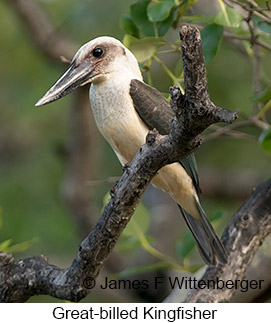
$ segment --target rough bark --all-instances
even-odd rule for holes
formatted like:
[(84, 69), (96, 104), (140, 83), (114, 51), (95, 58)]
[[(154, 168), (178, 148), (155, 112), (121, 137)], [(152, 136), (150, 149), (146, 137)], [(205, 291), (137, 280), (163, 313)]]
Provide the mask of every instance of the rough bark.
[[(250, 196), (246, 202), (237, 212), (233, 217), (223, 234), (222, 239), (228, 253), (228, 262), (225, 266), (209, 267), (206, 270), (201, 279), (205, 281), (219, 279), (223, 281), (231, 280), (233, 281), (243, 279), (250, 264), (257, 250), (265, 238), (271, 231), (271, 180), (269, 179), (258, 186)], [(225, 288), (222, 290), (216, 288), (210, 289), (193, 289), (188, 295), (185, 302), (203, 302), (207, 303), (218, 302), (226, 302), (230, 300), (236, 289)]]
[(240, 288), (234, 293), (230, 300), (230, 301), (234, 303), (255, 302), (264, 302), (269, 300), (271, 296), (271, 275), (270, 277), (271, 259), (270, 251), (271, 243), (271, 236), (268, 235), (254, 257), (252, 262), (248, 268), (244, 278), (250, 281), (253, 280), (263, 280), (261, 288), (255, 289), (251, 289), (246, 292), (242, 292)]
[[(243, 205), (232, 218), (222, 236), (222, 240), (226, 247), (228, 254), (228, 263), (224, 266), (201, 268), (198, 272), (193, 275), (192, 279), (196, 278), (197, 281), (202, 280), (206, 282), (220, 280), (224, 282), (228, 281), (247, 280), (249, 282), (253, 280), (264, 280), (261, 284), (261, 288), (249, 289), (245, 292), (242, 292), (240, 286), (231, 289), (227, 288), (221, 289), (216, 288), (194, 289), (190, 290), (184, 289), (175, 289), (165, 300), (165, 302), (202, 302), (206, 303), (221, 302), (253, 302), (263, 298), (270, 293), (270, 276), (269, 272), (270, 258), (269, 253), (270, 239), (265, 239), (266, 236), (271, 232), (271, 178), (256, 187)], [(267, 245), (264, 251), (262, 247), (259, 254), (257, 251), (264, 240), (264, 238)], [(253, 257), (257, 253), (257, 257)]]
[[(185, 94), (181, 93), (180, 89), (176, 87), (171, 88), (171, 106), (177, 115), (172, 122), (169, 135), (165, 136), (160, 135), (156, 130), (150, 131), (146, 138), (146, 144), (142, 146), (129, 166), (125, 167), (123, 175), (117, 184), (112, 195), (93, 231), (80, 244), (79, 250), (71, 266), (65, 270), (49, 264), (43, 256), (34, 257), (16, 262), (10, 255), (2, 254), (0, 301), (26, 301), (31, 295), (40, 294), (48, 294), (55, 297), (72, 301), (79, 301), (89, 293), (88, 284), (92, 283), (98, 275), (105, 261), (134, 212), (145, 189), (160, 168), (168, 164), (182, 159), (199, 147), (201, 141), (198, 135), (211, 124), (217, 122), (233, 122), (237, 117), (234, 112), (216, 107), (210, 100), (207, 87), (205, 67), (202, 52), (200, 34), (197, 28), (182, 26), (180, 33), (185, 83)], [(134, 82), (132, 86), (136, 89), (137, 82)]]

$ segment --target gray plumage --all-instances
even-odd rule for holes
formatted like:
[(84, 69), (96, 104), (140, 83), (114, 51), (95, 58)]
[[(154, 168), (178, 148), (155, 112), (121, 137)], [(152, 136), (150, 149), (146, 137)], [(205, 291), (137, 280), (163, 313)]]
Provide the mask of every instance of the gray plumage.
[[(171, 122), (175, 115), (171, 109), (169, 103), (163, 95), (156, 89), (144, 83), (137, 80), (132, 80), (130, 86), (130, 94), (137, 112), (143, 121), (148, 127), (150, 130), (155, 128), (163, 135), (169, 134), (169, 131)], [(200, 214), (200, 218), (196, 218), (190, 215), (182, 206), (178, 204), (181, 212), (197, 243), (201, 256), (207, 264), (214, 265), (227, 262), (227, 256), (224, 247), (207, 218), (204, 211), (199, 202), (196, 199), (197, 206)], [(192, 180), (198, 194), (200, 191), (197, 166), (194, 154), (192, 154), (180, 161), (180, 162)]]

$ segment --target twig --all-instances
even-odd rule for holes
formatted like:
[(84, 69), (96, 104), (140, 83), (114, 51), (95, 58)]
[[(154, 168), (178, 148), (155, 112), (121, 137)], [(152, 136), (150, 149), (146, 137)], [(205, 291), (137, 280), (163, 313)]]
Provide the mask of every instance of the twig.
[[(255, 95), (261, 91), (260, 68), (262, 55), (259, 46), (263, 47), (269, 50), (271, 50), (270, 46), (258, 40), (258, 35), (255, 24), (253, 20), (253, 16), (257, 16), (267, 23), (271, 25), (271, 17), (267, 13), (269, 8), (269, 4), (265, 9), (259, 7), (259, 5), (253, 0), (246, 0), (246, 4), (235, 0), (230, 0), (230, 2), (241, 7), (247, 13), (247, 17), (242, 14), (244, 20), (247, 24), (250, 34), (250, 39), (247, 39), (251, 44), (253, 55), (252, 59), (253, 75), (253, 91)], [(261, 107), (261, 103), (255, 101), (253, 108), (253, 115), (256, 115), (259, 111)], [(232, 34), (230, 38), (241, 39), (245, 40), (244, 36), (233, 37)], [(229, 2), (224, 0), (227, 4)]]
[(255, 15), (256, 15), (262, 19), (263, 20), (270, 24), (271, 24), (271, 16), (266, 12), (270, 11), (270, 9), (267, 5), (267, 8), (263, 8), (259, 7), (259, 6), (255, 1), (251, 0), (246, 0), (247, 3), (251, 5), (251, 11), (253, 11)]
[(232, 138), (241, 139), (245, 139), (255, 141), (257, 141), (257, 138), (254, 136), (244, 133), (227, 129), (227, 127), (220, 127), (214, 132), (205, 136), (204, 135), (203, 142), (205, 143), (218, 138), (222, 136), (227, 136)]
[(267, 8), (261, 8), (253, 1), (247, 0), (248, 5), (239, 1), (235, 0), (231, 0), (227, 1), (228, 0), (222, 0), (229, 6), (230, 6), (229, 2), (230, 2), (241, 7), (242, 8), (250, 14), (255, 14), (253, 15), (257, 16), (269, 24), (271, 23), (271, 18), (266, 12), (266, 11), (270, 11), (270, 9), (267, 5)]
[(70, 64), (71, 62), (72, 61), (64, 56), (60, 56), (60, 61), (65, 64)]
[(211, 140), (216, 139), (221, 136), (225, 135), (230, 136), (237, 138), (242, 138), (252, 140), (257, 140), (256, 137), (247, 134), (242, 132), (236, 131), (234, 130), (238, 129), (252, 126), (262, 129), (260, 130), (265, 130), (269, 128), (268, 124), (260, 120), (256, 117), (252, 117), (252, 118), (234, 123), (234, 124), (227, 125), (222, 127), (216, 125), (212, 125), (211, 124), (210, 129), (215, 131), (203, 137), (203, 142), (207, 142)]
[[(245, 20), (248, 26), (251, 35), (251, 39), (250, 41), (252, 49), (253, 55), (252, 59), (253, 75), (253, 92), (256, 96), (261, 90), (260, 71), (261, 57), (261, 53), (259, 48), (255, 41), (257, 40), (258, 36), (256, 33), (256, 28), (253, 21), (253, 14), (257, 13), (256, 12), (255, 10), (250, 10), (252, 11), (248, 11), (248, 16)], [(258, 102), (255, 102), (253, 108), (253, 115), (256, 115), (260, 109), (260, 105), (262, 105)]]
[[(255, 95), (261, 92), (262, 89), (260, 77), (261, 57), (262, 59), (261, 51), (258, 45), (254, 43), (252, 46), (253, 56), (252, 64), (253, 66), (253, 91), (254, 95)], [(262, 103), (258, 102), (255, 102), (253, 106), (253, 115), (256, 115), (259, 111), (261, 109)]]
[[(228, 38), (240, 40), (250, 41), (251, 39), (251, 37), (246, 36), (236, 35), (232, 33), (228, 32), (224, 32), (224, 36)], [(254, 42), (256, 44), (270, 51), (271, 51), (271, 46), (265, 43), (258, 39), (255, 39)]]

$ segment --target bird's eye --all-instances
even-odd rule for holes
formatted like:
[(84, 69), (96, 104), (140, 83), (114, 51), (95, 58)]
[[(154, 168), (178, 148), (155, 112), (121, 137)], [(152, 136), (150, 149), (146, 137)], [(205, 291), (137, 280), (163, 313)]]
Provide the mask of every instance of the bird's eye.
[(102, 56), (103, 52), (103, 49), (98, 47), (94, 49), (93, 52), (93, 56), (97, 58)]

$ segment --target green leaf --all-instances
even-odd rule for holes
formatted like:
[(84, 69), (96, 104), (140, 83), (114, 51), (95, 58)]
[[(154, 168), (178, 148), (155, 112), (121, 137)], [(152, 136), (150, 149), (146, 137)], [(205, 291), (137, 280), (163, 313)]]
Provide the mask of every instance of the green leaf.
[(22, 252), (28, 249), (32, 244), (38, 240), (38, 238), (33, 238), (33, 239), (23, 242), (13, 245), (7, 248), (6, 248), (5, 252), (9, 253)]
[[(139, 240), (138, 236), (124, 236), (122, 235), (118, 241), (117, 245), (116, 246), (116, 250), (119, 252), (131, 252), (135, 249), (142, 246), (140, 239)], [(153, 243), (155, 241), (153, 237), (149, 236), (146, 236), (146, 238), (149, 243)]]
[(216, 221), (216, 220), (224, 218), (226, 215), (226, 214), (225, 210), (221, 209), (217, 209), (216, 211), (212, 212), (210, 216), (208, 217), (210, 222)]
[(178, 16), (181, 17), (183, 16), (194, 3), (198, 1), (199, 0), (177, 0), (176, 6), (177, 4), (178, 8)]
[(165, 20), (169, 15), (171, 10), (175, 3), (174, 0), (158, 0), (156, 1), (152, 1), (148, 4), (147, 9), (147, 15), (150, 21), (152, 22), (156, 22)]
[(215, 15), (211, 16), (199, 15), (194, 15), (192, 16), (183, 16), (182, 19), (184, 21), (200, 23), (214, 23), (214, 21), (216, 17)]
[(241, 15), (234, 9), (226, 6), (225, 9), (225, 11), (221, 9), (215, 17), (214, 22), (219, 25), (229, 27), (239, 27), (242, 20), (243, 19)]
[(6, 252), (6, 250), (10, 245), (12, 243), (12, 239), (7, 239), (9, 240), (6, 240), (1, 243), (0, 244), (0, 252)]
[(177, 62), (175, 66), (174, 73), (176, 77), (180, 77), (183, 71), (182, 58), (180, 57)]
[(208, 25), (203, 29), (202, 29), (200, 33), (201, 35), (203, 52), (206, 65), (207, 65), (213, 60), (217, 53), (223, 36), (223, 27), (215, 24), (210, 24), (212, 25)]
[(137, 236), (137, 233), (134, 227), (134, 223), (138, 226), (139, 226), (142, 233), (145, 233), (147, 230), (149, 226), (149, 222), (150, 222), (148, 211), (141, 202), (136, 209), (136, 210), (130, 221), (124, 230), (122, 234), (124, 236), (132, 237)]
[(0, 229), (2, 227), (3, 223), (2, 211), (2, 207), (0, 205)]
[[(149, 226), (149, 216), (148, 211), (145, 206), (141, 203), (140, 203), (136, 209), (135, 212), (130, 221), (124, 230), (122, 234), (122, 237), (136, 237), (137, 235), (136, 231), (134, 229), (133, 223), (136, 223), (140, 228), (143, 234), (144, 233), (146, 232)], [(106, 205), (110, 198), (110, 195), (108, 191), (104, 196), (103, 201), (103, 207)]]
[(258, 112), (257, 116), (259, 117), (257, 118), (260, 118), (267, 113), (267, 111), (271, 109), (271, 99), (267, 101), (262, 109)]
[(137, 248), (141, 246), (141, 243), (138, 237), (125, 237), (121, 236), (117, 243), (116, 248), (117, 252), (123, 252), (128, 251), (130, 252), (136, 248)]
[(268, 129), (263, 131), (260, 136), (259, 138), (259, 142), (260, 142), (263, 149), (267, 152), (271, 152), (271, 128)]
[(110, 199), (111, 197), (109, 192), (108, 192), (104, 195), (103, 200), (103, 208), (104, 208)]
[(166, 19), (157, 23), (158, 36), (163, 37), (167, 32), (171, 26), (174, 20), (174, 12), (172, 12)]
[(113, 278), (109, 277), (112, 279), (114, 279), (118, 278), (118, 279), (126, 277), (133, 275), (137, 275), (143, 273), (160, 270), (170, 269), (171, 267), (171, 265), (165, 262), (158, 262), (153, 264), (147, 265), (137, 266), (129, 268), (127, 268), (120, 272), (116, 274), (113, 274)]
[(145, 61), (153, 56), (159, 48), (168, 44), (163, 38), (159, 38), (149, 37), (141, 39), (137, 39), (129, 35), (125, 35), (124, 39), (123, 40), (124, 45), (130, 49), (136, 57), (139, 63)]
[(139, 30), (141, 31), (144, 36), (155, 36), (155, 32), (154, 30), (153, 23), (149, 21), (147, 14), (147, 7), (151, 0), (142, 0), (140, 1), (135, 3), (130, 6), (130, 14), (134, 23)]
[(266, 33), (271, 33), (271, 24), (268, 23), (257, 16), (253, 16), (253, 20), (256, 27), (262, 31)]
[(251, 100), (255, 102), (260, 102), (265, 103), (271, 99), (271, 87), (270, 85), (267, 87), (262, 91), (255, 95), (251, 97)]
[(130, 15), (128, 14), (124, 14), (120, 19), (119, 23), (121, 28), (124, 32), (133, 36), (139, 37), (139, 31), (135, 24), (134, 23)]
[(195, 241), (190, 231), (188, 231), (188, 230), (184, 232), (183, 237), (183, 241), (177, 243), (177, 250), (179, 255), (184, 259), (188, 257), (195, 247)]

